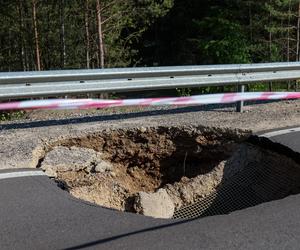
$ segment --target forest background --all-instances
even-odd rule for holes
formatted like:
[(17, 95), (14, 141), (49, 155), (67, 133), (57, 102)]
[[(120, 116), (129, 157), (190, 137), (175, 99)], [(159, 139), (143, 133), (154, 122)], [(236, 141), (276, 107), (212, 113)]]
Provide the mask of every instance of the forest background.
[[(19, 71), (124, 67), (190, 65), (244, 63), (279, 62), (300, 61), (300, 0), (138, 0), (0, 0), (0, 72)], [(200, 92), (216, 92), (217, 88), (205, 88)], [(265, 85), (257, 84), (257, 88), (262, 89)], [(288, 83), (287, 88), (293, 88), (293, 84)], [(272, 89), (273, 84), (268, 84), (267, 88)], [(191, 94), (184, 91), (180, 94)]]

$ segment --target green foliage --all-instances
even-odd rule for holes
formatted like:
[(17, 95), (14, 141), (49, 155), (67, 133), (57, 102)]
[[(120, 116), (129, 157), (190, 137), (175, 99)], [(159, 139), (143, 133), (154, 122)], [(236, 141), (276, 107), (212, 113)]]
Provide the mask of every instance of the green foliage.
[(204, 60), (209, 61), (213, 63), (219, 64), (234, 63), (249, 63), (250, 61), (249, 46), (245, 35), (240, 24), (231, 21), (220, 17), (207, 17), (200, 21), (195, 20), (195, 25), (197, 25), (200, 34), (210, 34), (205, 36), (201, 35), (197, 38), (190, 40), (196, 43), (200, 54)]
[(177, 91), (178, 96), (191, 96), (192, 90), (189, 88), (176, 88), (176, 93)]
[(14, 112), (0, 112), (0, 121), (7, 121), (20, 119), (24, 117), (25, 113), (25, 111), (18, 111)]
[[(298, 19), (299, 0), (187, 0), (98, 0), (101, 4), (101, 10), (105, 58), (105, 67), (148, 66), (207, 64), (251, 63), (279, 61), (292, 61), (299, 60), (299, 55), (296, 51), (300, 46)], [(43, 70), (67, 68), (84, 68), (88, 65), (92, 68), (99, 68), (99, 45), (96, 0), (76, 0), (72, 1), (62, 0), (37, 0), (37, 26), (38, 30), (41, 62)], [(0, 71), (35, 70), (36, 66), (35, 41), (34, 37), (32, 0), (2, 0), (0, 11)], [(177, 89), (178, 94), (184, 96), (196, 93), (207, 93), (231, 90), (227, 88), (209, 87), (195, 90), (185, 89)], [(62, 43), (62, 35), (65, 41), (65, 62), (62, 63), (63, 48)], [(252, 86), (256, 90), (267, 89), (266, 85), (260, 84)], [(86, 18), (88, 18), (88, 25), (89, 41), (86, 34)], [(66, 32), (62, 34), (62, 26)]]
[[(99, 66), (99, 56), (98, 52), (99, 40), (97, 31), (96, 0), (76, 0), (72, 1), (62, 0), (50, 0), (48, 1), (36, 0), (37, 24), (42, 70), (48, 70), (66, 68), (85, 68), (87, 64), (87, 59), (86, 54), (89, 49), (90, 64), (93, 69)], [(173, 0), (100, 0), (104, 42), (106, 67), (121, 67), (134, 65), (139, 61), (136, 58), (138, 51), (136, 46), (139, 42), (142, 35), (155, 20), (163, 16), (172, 8)], [(0, 17), (0, 71), (34, 70), (36, 67), (36, 46), (34, 38), (32, 0), (12, 1), (5, 0), (1, 2)], [(87, 50), (87, 42), (85, 20), (86, 14), (88, 17), (89, 43), (89, 47)], [(62, 39), (62, 35), (65, 40), (65, 64), (63, 65), (61, 56), (63, 52)], [(62, 34), (62, 27), (64, 27), (64, 33)], [(85, 7), (88, 2), (88, 9)]]

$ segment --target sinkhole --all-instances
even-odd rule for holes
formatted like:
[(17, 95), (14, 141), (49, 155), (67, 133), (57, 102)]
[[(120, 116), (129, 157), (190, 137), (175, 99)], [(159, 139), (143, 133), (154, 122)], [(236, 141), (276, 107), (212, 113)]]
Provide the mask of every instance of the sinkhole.
[(300, 181), (300, 167), (296, 160), (277, 150), (273, 152), (272, 147), (266, 148), (258, 142), (254, 144), (249, 131), (236, 130), (220, 128), (196, 127), (141, 127), (129, 129), (109, 129), (81, 137), (59, 140), (46, 146), (45, 153), (38, 166), (57, 182), (58, 186), (77, 198), (109, 208), (159, 218), (189, 219), (228, 213), (270, 201), (284, 198), (290, 195), (299, 193)]

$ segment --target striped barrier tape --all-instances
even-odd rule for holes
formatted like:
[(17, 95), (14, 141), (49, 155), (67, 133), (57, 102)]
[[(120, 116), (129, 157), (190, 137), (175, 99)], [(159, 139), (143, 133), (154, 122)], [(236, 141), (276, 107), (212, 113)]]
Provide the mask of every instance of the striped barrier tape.
[(134, 99), (116, 100), (94, 99), (59, 99), (37, 100), (23, 101), (0, 103), (0, 110), (26, 110), (45, 109), (49, 110), (58, 109), (80, 109), (103, 108), (127, 106), (144, 106), (167, 105), (196, 105), (219, 104), (232, 103), (240, 101), (274, 100), (285, 99), (300, 99), (300, 92), (249, 92), (245, 93), (231, 93), (219, 94), (197, 95), (188, 97), (162, 98), (150, 98)]

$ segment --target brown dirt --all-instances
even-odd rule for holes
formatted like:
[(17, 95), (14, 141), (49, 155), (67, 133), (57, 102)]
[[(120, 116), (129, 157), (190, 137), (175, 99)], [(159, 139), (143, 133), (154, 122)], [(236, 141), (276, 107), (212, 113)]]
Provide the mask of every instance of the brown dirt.
[[(148, 216), (161, 216), (155, 209), (144, 207), (156, 203), (163, 207), (164, 199), (156, 200), (163, 193), (171, 201), (174, 213), (193, 205), (207, 207), (205, 203), (201, 204), (202, 200), (228, 196), (228, 187), (230, 187), (231, 196), (213, 211), (221, 211), (225, 206), (230, 207), (225, 212), (240, 208), (242, 204), (252, 204), (242, 200), (247, 196), (239, 196), (239, 190), (243, 185), (247, 185), (247, 192), (254, 191), (252, 198), (258, 196), (257, 200), (253, 200), (253, 205), (275, 199), (283, 198), (293, 193), (299, 193), (300, 165), (283, 154), (276, 153), (248, 141), (250, 134), (246, 131), (222, 129), (199, 127), (172, 127), (146, 128), (142, 127), (133, 129), (106, 130), (99, 133), (90, 134), (86, 136), (60, 140), (46, 146), (44, 156), (40, 161), (39, 167), (46, 170), (46, 173), (52, 173), (61, 188), (68, 190), (75, 197), (107, 207), (123, 211), (134, 212), (147, 211)], [(136, 202), (142, 197), (143, 202), (138, 207)], [(242, 179), (241, 183), (235, 183), (234, 179)], [(200, 212), (203, 208), (197, 208)]]
[[(197, 181), (197, 176), (209, 176), (220, 163), (232, 155), (240, 142), (248, 138), (250, 133), (236, 130), (185, 127), (181, 128), (161, 128), (144, 128), (124, 130), (107, 130), (101, 133), (93, 134), (82, 137), (58, 141), (48, 147), (48, 152), (58, 147), (75, 147), (88, 148), (101, 153), (101, 159), (110, 162), (113, 166), (113, 170), (102, 173), (91, 172), (84, 169), (73, 171), (57, 171), (57, 181), (74, 196), (104, 206), (124, 211), (133, 211), (133, 198), (140, 191), (151, 193), (167, 185), (189, 182)], [(212, 191), (213, 187), (203, 190), (203, 197)], [(221, 168), (214, 172), (220, 174)], [(215, 182), (214, 187), (219, 183)]]

